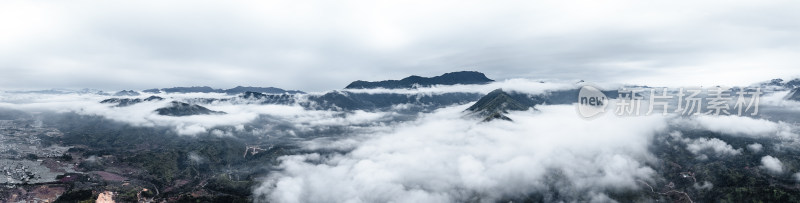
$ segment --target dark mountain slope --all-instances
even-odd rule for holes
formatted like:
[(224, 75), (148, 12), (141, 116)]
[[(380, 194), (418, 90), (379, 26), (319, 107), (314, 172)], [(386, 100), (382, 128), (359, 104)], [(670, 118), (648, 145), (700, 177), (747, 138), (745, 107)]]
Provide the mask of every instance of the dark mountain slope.
[(100, 102), (100, 103), (109, 104), (117, 104), (114, 106), (118, 107), (122, 107), (129, 106), (135, 104), (142, 103), (140, 102), (156, 101), (160, 101), (164, 99), (164, 98), (156, 96), (151, 96), (149, 97), (144, 99), (138, 98), (133, 99), (129, 98), (114, 98), (106, 99)]
[(787, 94), (784, 98), (785, 100), (800, 101), (800, 87), (796, 87), (798, 88), (795, 88)]
[(137, 92), (132, 90), (123, 90), (114, 94), (113, 96), (138, 96), (141, 94)]
[(229, 89), (215, 89), (211, 87), (207, 86), (193, 86), (191, 87), (177, 87), (157, 89), (151, 89), (143, 90), (143, 92), (150, 93), (159, 93), (163, 92), (168, 93), (224, 93), (233, 95), (234, 94), (239, 94), (249, 92), (256, 92), (270, 94), (303, 94), (304, 92), (296, 90), (285, 90), (280, 88), (272, 87), (247, 87), (239, 86)]
[(399, 80), (389, 80), (373, 82), (363, 81), (359, 80), (351, 83), (344, 89), (359, 89), (382, 88), (392, 89), (405, 88), (412, 88), (416, 86), (427, 87), (434, 85), (444, 85), (467, 84), (485, 84), (495, 81), (486, 77), (483, 73), (472, 71), (463, 71), (459, 72), (453, 72), (444, 74), (440, 76), (430, 77), (432, 78), (417, 76), (412, 76)]
[(173, 101), (170, 106), (161, 108), (155, 110), (159, 115), (170, 116), (185, 116), (198, 115), (221, 114), (226, 114), (225, 112), (208, 110), (209, 109), (199, 105)]
[(467, 109), (466, 110), (472, 115), (483, 118), (483, 121), (490, 121), (495, 119), (499, 119), (511, 121), (512, 120), (505, 115), (510, 111), (523, 111), (532, 108), (536, 105), (544, 103), (544, 98), (517, 93), (507, 93), (501, 89), (497, 89), (483, 97)]

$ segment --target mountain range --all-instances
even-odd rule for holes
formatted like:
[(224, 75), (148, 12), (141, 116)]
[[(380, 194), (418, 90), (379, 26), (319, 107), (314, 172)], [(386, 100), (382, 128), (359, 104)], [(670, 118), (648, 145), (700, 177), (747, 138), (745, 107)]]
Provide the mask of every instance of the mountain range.
[(768, 82), (759, 83), (761, 84), (759, 85), (763, 87), (766, 86), (777, 86), (786, 88), (791, 89), (795, 88), (800, 87), (800, 78), (797, 78), (784, 82), (784, 80), (779, 78), (775, 78), (777, 79), (773, 79)]
[(445, 85), (468, 84), (485, 84), (495, 81), (488, 78), (482, 73), (474, 71), (461, 71), (457, 72), (446, 73), (440, 76), (430, 77), (423, 77), (414, 75), (398, 80), (388, 80), (372, 82), (364, 81), (361, 80), (355, 81), (346, 86), (345, 89), (365, 89), (378, 88), (395, 89), (404, 88), (427, 87), (435, 85)]
[[(400, 105), (410, 107), (407, 111), (429, 112), (442, 107), (479, 101), (470, 110), (483, 117), (490, 117), (496, 114), (500, 119), (509, 110), (516, 110), (545, 103), (550, 104), (570, 104), (577, 101), (578, 89), (559, 90), (533, 95), (516, 92), (506, 92), (499, 89), (487, 94), (471, 92), (452, 92), (437, 94), (424, 94), (380, 93), (367, 93), (350, 91), (346, 88), (342, 90), (336, 90), (321, 94), (294, 94), (286, 92), (278, 93), (269, 93), (257, 91), (247, 91), (235, 97), (225, 98), (199, 98), (183, 99), (179, 101), (197, 105), (210, 104), (216, 102), (225, 102), (286, 105), (296, 104), (308, 109), (327, 110), (340, 110), (349, 111), (358, 110), (373, 111), (388, 110)], [(464, 71), (444, 74), (436, 77), (424, 79), (426, 85), (465, 84), (479, 84), (493, 81), (480, 72)], [(397, 87), (399, 84), (406, 85), (401, 87), (411, 87), (417, 84), (410, 81), (421, 81), (418, 76), (412, 76), (402, 80), (389, 80), (369, 83), (368, 87), (389, 89)], [(206, 87), (179, 87), (160, 89), (166, 92), (223, 92), (225, 91)], [(118, 107), (122, 107), (146, 101), (146, 99), (112, 98), (103, 101), (100, 103), (114, 103)], [(618, 91), (603, 91), (610, 98), (616, 98)], [(227, 92), (234, 92), (248, 89), (244, 87), (238, 87)], [(182, 113), (189, 116), (192, 112)], [(360, 84), (357, 80), (354, 84)]]
[[(241, 86), (227, 90), (210, 88), (206, 86), (194, 87), (178, 87), (148, 90), (144, 92), (161, 92), (174, 93), (207, 92), (234, 94), (239, 96), (227, 98), (187, 98), (177, 101), (197, 106), (190, 108), (172, 108), (170, 115), (192, 115), (213, 112), (200, 105), (209, 104), (216, 102), (227, 102), (261, 104), (298, 105), (308, 109), (353, 111), (354, 110), (377, 111), (384, 111), (400, 106), (411, 107), (405, 111), (429, 112), (442, 107), (477, 102), (466, 110), (468, 114), (476, 116), (486, 121), (497, 119), (512, 120), (505, 115), (510, 111), (519, 110), (526, 110), (540, 104), (568, 104), (575, 103), (578, 96), (579, 88), (551, 91), (535, 95), (497, 89), (487, 94), (471, 92), (452, 92), (437, 94), (407, 94), (386, 92), (378, 93), (368, 93), (348, 90), (367, 88), (382, 88), (386, 89), (401, 88), (412, 88), (424, 86), (456, 84), (484, 84), (495, 80), (487, 78), (483, 73), (471, 71), (462, 71), (449, 73), (429, 78), (414, 76), (407, 77), (401, 80), (389, 80), (374, 82), (355, 81), (343, 90), (335, 90), (320, 94), (305, 94), (300, 91), (288, 91), (278, 88), (245, 87)], [(800, 79), (795, 79), (785, 82), (779, 78), (759, 84), (763, 87), (777, 87), (781, 89), (794, 88), (784, 99), (789, 100), (800, 101)], [(101, 103), (113, 104), (117, 107), (123, 107), (143, 102), (166, 99), (157, 96), (148, 98), (114, 98), (104, 99)], [(602, 92), (611, 99), (617, 98), (619, 92), (615, 90)], [(137, 95), (136, 91), (122, 91), (115, 94), (125, 96)], [(188, 110), (182, 113), (177, 111)]]
[(103, 100), (99, 103), (110, 104), (115, 104), (116, 107), (122, 107), (129, 106), (135, 104), (137, 104), (142, 102), (155, 101), (159, 101), (164, 100), (164, 98), (157, 96), (152, 96), (143, 99), (139, 98), (111, 98)]
[(272, 87), (249, 87), (239, 86), (229, 89), (215, 89), (208, 86), (193, 86), (191, 87), (178, 87), (155, 89), (157, 88), (144, 90), (141, 92), (150, 93), (162, 93), (160, 92), (169, 93), (218, 93), (235, 94), (239, 94), (247, 92), (258, 92), (272, 94), (303, 94), (304, 92), (297, 90), (285, 90), (280, 88)]

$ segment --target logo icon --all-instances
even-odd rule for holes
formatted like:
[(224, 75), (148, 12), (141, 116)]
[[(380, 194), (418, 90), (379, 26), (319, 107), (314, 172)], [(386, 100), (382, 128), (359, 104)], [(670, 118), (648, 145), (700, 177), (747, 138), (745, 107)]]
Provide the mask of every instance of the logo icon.
[(604, 113), (609, 101), (605, 94), (599, 89), (595, 87), (591, 86), (584, 86), (579, 90), (578, 97), (578, 101), (577, 108), (578, 112), (582, 117), (586, 118), (590, 118), (598, 115)]

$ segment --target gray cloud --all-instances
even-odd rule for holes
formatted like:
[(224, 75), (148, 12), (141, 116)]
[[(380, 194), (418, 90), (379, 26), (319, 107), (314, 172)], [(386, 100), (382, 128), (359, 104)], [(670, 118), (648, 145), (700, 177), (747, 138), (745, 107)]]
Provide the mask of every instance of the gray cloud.
[(789, 1), (752, 1), (691, 3), (670, 1), (645, 3), (633, 1), (591, 2), (540, 1), (532, 2), (390, 2), (350, 1), (342, 3), (275, 1), (259, 3), (220, 3), (185, 1), (170, 2), (142, 1), (120, 4), (101, 2), (46, 2), (3, 1), (0, 5), (0, 25), (6, 28), (0, 36), (0, 69), (3, 73), (0, 85), (7, 89), (64, 87), (75, 88), (121, 89), (195, 85), (209, 85), (223, 88), (238, 85), (268, 86), (315, 91), (343, 88), (348, 82), (359, 79), (378, 80), (416, 74), (431, 76), (455, 70), (479, 70), (496, 79), (505, 79), (514, 77), (572, 79), (640, 83), (678, 83), (694, 85), (726, 84), (759, 81), (777, 77), (791, 77), (800, 74), (795, 67), (800, 63), (794, 56), (799, 52), (797, 15), (798, 3)]

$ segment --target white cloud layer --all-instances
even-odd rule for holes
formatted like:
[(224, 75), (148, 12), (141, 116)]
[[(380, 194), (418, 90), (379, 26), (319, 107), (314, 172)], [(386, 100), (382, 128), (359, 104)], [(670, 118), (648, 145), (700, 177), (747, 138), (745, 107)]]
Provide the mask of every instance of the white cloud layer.
[[(213, 128), (221, 126), (240, 126), (251, 122), (264, 115), (290, 123), (299, 130), (308, 130), (315, 127), (326, 126), (381, 125), (381, 121), (387, 121), (398, 114), (392, 111), (382, 112), (369, 112), (361, 110), (346, 112), (323, 110), (309, 110), (297, 104), (281, 105), (272, 105), (252, 104), (257, 102), (236, 98), (238, 96), (219, 93), (194, 93), (154, 94), (166, 98), (162, 101), (144, 102), (124, 107), (113, 107), (114, 104), (103, 104), (98, 102), (113, 97), (93, 94), (46, 94), (6, 92), (0, 92), (0, 107), (32, 111), (73, 112), (84, 115), (96, 115), (137, 126), (144, 126), (148, 127), (159, 126), (171, 127), (180, 135), (194, 135), (204, 133), (221, 136), (232, 134)], [(464, 85), (438, 86), (413, 89), (379, 89), (347, 90), (351, 92), (376, 94), (381, 93), (392, 93), (412, 95), (431, 95), (462, 92), (484, 94), (498, 88), (532, 94), (541, 94), (547, 91), (577, 88), (576, 84), (569, 82), (543, 82), (527, 79), (512, 79), (484, 85)], [(178, 117), (158, 115), (154, 110), (167, 106), (172, 101), (191, 101), (200, 98), (233, 99), (229, 101), (217, 101), (201, 105), (215, 111), (224, 111), (225, 115), (199, 115)], [(140, 96), (118, 97), (112, 98), (145, 98), (153, 94), (144, 94)], [(297, 101), (306, 101), (309, 95), (296, 95)], [(616, 88), (617, 84), (599, 84), (610, 89)], [(310, 95), (320, 95), (328, 92), (314, 92)], [(399, 108), (410, 104), (404, 104), (396, 107)]]
[(699, 138), (689, 141), (687, 144), (687, 149), (694, 154), (699, 154), (705, 150), (710, 150), (718, 155), (737, 155), (741, 154), (741, 149), (734, 149), (732, 146), (721, 140), (716, 138)]
[(755, 143), (747, 145), (748, 150), (749, 150), (754, 153), (758, 153), (762, 151), (763, 147), (764, 146), (758, 143)]
[(784, 166), (780, 160), (771, 156), (768, 155), (761, 158), (761, 168), (766, 170), (771, 173), (778, 174), (782, 174), (784, 170)]
[(655, 171), (644, 164), (653, 159), (647, 148), (654, 134), (666, 127), (665, 117), (659, 116), (636, 118), (604, 117), (590, 121), (584, 120), (574, 114), (574, 106), (542, 106), (539, 111), (515, 112), (508, 116), (516, 121), (480, 123), (476, 120), (462, 119), (462, 111), (467, 106), (456, 106), (440, 110), (416, 121), (400, 125), (392, 132), (370, 135), (350, 153), (337, 155), (304, 154), (283, 157), (281, 166), (284, 171), (270, 175), (255, 193), (260, 199), (281, 202), (317, 202), (322, 201), (345, 202), (443, 202), (464, 201), (480, 197), (482, 201), (492, 201), (504, 197), (515, 197), (536, 191), (547, 191), (548, 185), (557, 184), (560, 193), (585, 200), (607, 197), (604, 193), (608, 190), (638, 190), (637, 180), (649, 181)]
[(764, 119), (756, 119), (748, 117), (736, 116), (699, 116), (694, 118), (691, 122), (695, 122), (703, 128), (711, 131), (733, 135), (760, 136), (772, 136), (777, 134), (776, 129), (778, 129), (778, 124)]
[(673, 122), (679, 125), (691, 129), (702, 129), (723, 134), (728, 136), (743, 137), (759, 138), (778, 139), (786, 141), (798, 140), (799, 136), (793, 132), (793, 124), (780, 121), (772, 121), (762, 118), (758, 118), (730, 115), (732, 116), (716, 116), (702, 115), (692, 117), (685, 119), (678, 119)]
[[(226, 98), (235, 97), (230, 95), (197, 93), (185, 94), (159, 94), (167, 99), (160, 101), (144, 102), (124, 107), (112, 107), (116, 104), (103, 104), (98, 102), (111, 97), (91, 94), (30, 94), (0, 93), (0, 107), (35, 112), (49, 111), (56, 112), (73, 112), (84, 115), (95, 115), (136, 126), (153, 127), (171, 127), (180, 135), (194, 135), (202, 133), (210, 133), (221, 136), (230, 135), (232, 132), (224, 132), (213, 128), (223, 126), (233, 126), (241, 129), (241, 125), (249, 123), (264, 115), (292, 123), (295, 128), (302, 130), (322, 126), (346, 126), (379, 122), (394, 114), (390, 112), (367, 112), (363, 111), (341, 112), (322, 110), (309, 110), (297, 105), (271, 105), (245, 104), (233, 102), (214, 102), (203, 106), (215, 111), (225, 111), (225, 115), (199, 115), (175, 117), (158, 115), (155, 110), (159, 108), (168, 106), (171, 101), (198, 98)], [(134, 98), (143, 98), (150, 95), (142, 95)]]
[(703, 137), (694, 139), (688, 138), (684, 138), (682, 133), (679, 131), (674, 131), (669, 133), (669, 136), (674, 140), (682, 143), (686, 145), (686, 150), (697, 156), (696, 158), (702, 160), (708, 159), (708, 152), (713, 153), (710, 155), (723, 156), (730, 156), (737, 155), (741, 154), (742, 150), (733, 148), (732, 146), (721, 140), (716, 138), (703, 138)]

